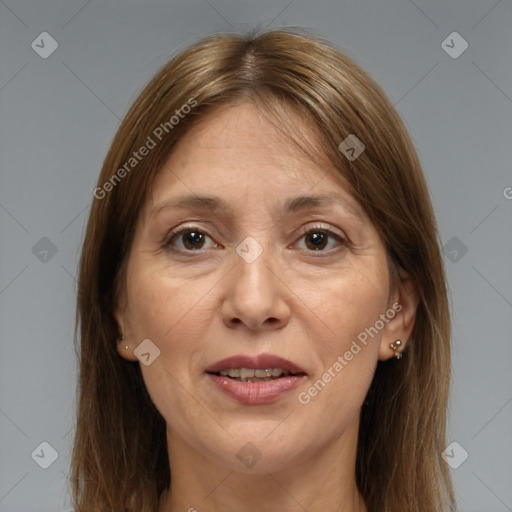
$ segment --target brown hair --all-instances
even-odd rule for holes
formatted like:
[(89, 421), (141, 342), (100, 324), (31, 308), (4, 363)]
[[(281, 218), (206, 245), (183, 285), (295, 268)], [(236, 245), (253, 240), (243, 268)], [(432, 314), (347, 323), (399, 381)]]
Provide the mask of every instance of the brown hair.
[[(178, 139), (214, 107), (250, 98), (280, 126), (291, 131), (287, 111), (290, 107), (315, 126), (325, 155), (358, 200), (385, 241), (394, 277), (399, 267), (407, 271), (420, 297), (413, 331), (401, 361), (379, 362), (361, 413), (356, 465), (356, 482), (370, 512), (415, 512), (456, 510), (450, 471), (440, 456), (445, 446), (446, 416), (450, 376), (450, 316), (446, 282), (435, 216), (419, 159), (407, 131), (389, 99), (368, 73), (332, 44), (303, 30), (288, 28), (248, 34), (214, 34), (194, 44), (168, 62), (146, 86), (124, 118), (107, 154), (95, 191), (80, 261), (75, 339), (80, 330), (77, 423), (72, 456), (71, 479), (75, 512), (89, 512), (101, 510), (155, 512), (161, 493), (171, 484), (164, 421), (147, 393), (138, 364), (123, 359), (116, 352), (118, 327), (114, 317), (118, 288), (124, 278), (122, 270), (128, 256), (138, 216), (156, 175)], [(365, 144), (365, 151), (351, 162), (337, 147), (349, 134), (354, 134)], [(156, 143), (142, 159), (134, 161), (134, 153), (151, 141)]]

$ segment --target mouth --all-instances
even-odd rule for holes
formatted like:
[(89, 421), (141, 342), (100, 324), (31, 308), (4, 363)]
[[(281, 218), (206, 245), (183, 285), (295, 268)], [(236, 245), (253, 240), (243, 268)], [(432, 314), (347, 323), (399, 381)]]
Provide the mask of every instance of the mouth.
[(268, 405), (283, 399), (295, 389), (302, 384), (307, 375), (306, 371), (295, 363), (271, 354), (261, 354), (255, 357), (240, 355), (224, 359), (206, 368), (205, 373), (218, 390), (228, 398), (246, 406)]
[(250, 356), (241, 354), (223, 359), (217, 362), (205, 369), (206, 373), (223, 377), (241, 382), (260, 382), (280, 379), (288, 377), (305, 376), (307, 374), (305, 370), (295, 363), (276, 355), (263, 353), (256, 356)]
[(302, 384), (307, 374), (298, 368), (283, 368), (279, 366), (269, 366), (265, 368), (250, 366), (230, 367), (225, 364), (219, 369), (207, 369), (206, 375), (218, 391), (230, 400), (233, 400), (245, 406), (268, 405), (283, 399), (295, 389)]
[(224, 377), (241, 382), (264, 382), (292, 376), (306, 376), (305, 372), (285, 370), (281, 368), (265, 368), (261, 369), (251, 368), (243, 368), (227, 368), (217, 372), (205, 372), (210, 374)]

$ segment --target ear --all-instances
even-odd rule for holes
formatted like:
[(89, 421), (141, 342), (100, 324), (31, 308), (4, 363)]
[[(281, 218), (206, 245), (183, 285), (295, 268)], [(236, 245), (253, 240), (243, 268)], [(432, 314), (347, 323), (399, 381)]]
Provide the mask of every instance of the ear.
[(118, 325), (119, 331), (119, 337), (117, 341), (117, 351), (120, 356), (129, 361), (137, 361), (137, 357), (134, 355), (135, 341), (129, 320), (129, 316), (128, 311), (129, 311), (128, 304), (126, 297), (126, 291), (123, 286), (123, 291), (119, 293), (119, 295), (114, 313), (114, 316)]
[[(395, 352), (389, 345), (399, 339), (402, 343), (398, 350), (402, 353), (408, 342), (414, 327), (419, 297), (415, 287), (407, 272), (400, 268), (398, 271), (399, 277), (399, 283), (397, 289), (391, 296), (386, 315), (390, 319), (383, 329), (382, 333), (381, 344), (379, 350), (379, 360), (387, 360), (394, 357)], [(395, 315), (391, 316), (394, 311)]]

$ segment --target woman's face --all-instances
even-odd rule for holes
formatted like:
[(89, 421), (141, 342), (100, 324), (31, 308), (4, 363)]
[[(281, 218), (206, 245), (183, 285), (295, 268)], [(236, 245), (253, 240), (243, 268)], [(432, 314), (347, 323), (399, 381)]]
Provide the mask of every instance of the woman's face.
[[(275, 129), (251, 102), (217, 112), (192, 129), (178, 144), (153, 184), (152, 195), (140, 216), (126, 270), (126, 287), (116, 315), (125, 338), (118, 350), (123, 357), (136, 361), (138, 356), (148, 392), (167, 424), (169, 449), (174, 457), (191, 456), (240, 471), (261, 473), (303, 463), (327, 446), (336, 446), (350, 456), (355, 453), (360, 410), (378, 361), (394, 356), (389, 344), (398, 339), (406, 340), (414, 324), (399, 295), (389, 296), (389, 280), (385, 247), (376, 229), (344, 186), (319, 164), (303, 156), (295, 145)], [(302, 376), (274, 377), (269, 381), (241, 382), (235, 369), (285, 368), (288, 363), (271, 359), (273, 355), (285, 359), (303, 372)], [(206, 373), (218, 362), (236, 355), (255, 359), (220, 363), (220, 367), (235, 370), (234, 378)], [(336, 201), (316, 204), (296, 200), (294, 209), (287, 208), (294, 197), (331, 195)], [(204, 196), (215, 197), (219, 206), (196, 200)], [(197, 202), (172, 206), (186, 196)], [(305, 124), (304, 129), (313, 141), (314, 133)]]

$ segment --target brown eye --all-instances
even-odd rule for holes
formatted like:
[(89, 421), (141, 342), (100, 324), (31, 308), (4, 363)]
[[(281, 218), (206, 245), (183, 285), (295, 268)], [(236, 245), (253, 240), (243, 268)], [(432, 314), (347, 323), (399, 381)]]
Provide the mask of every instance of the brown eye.
[(326, 247), (329, 243), (330, 239), (333, 239), (341, 245), (345, 245), (345, 239), (339, 235), (327, 229), (317, 227), (303, 232), (301, 236), (301, 240), (305, 240), (306, 250), (309, 252), (330, 253), (331, 249), (326, 249)]
[[(187, 252), (198, 250), (204, 248), (205, 238), (211, 238), (198, 228), (190, 227), (192, 228), (187, 228), (171, 233), (162, 246), (162, 248), (177, 248), (175, 250)], [(181, 246), (175, 247), (176, 242), (181, 242)]]
[(204, 245), (204, 234), (198, 231), (187, 231), (181, 235), (181, 239), (183, 242), (185, 247), (192, 250), (199, 249)]
[[(190, 253), (195, 251), (199, 251), (205, 248), (205, 242), (208, 237), (211, 241), (211, 237), (201, 230), (194, 226), (171, 232), (161, 247), (168, 250), (185, 253)], [(345, 246), (345, 239), (331, 230), (320, 227), (314, 227), (302, 232), (300, 240), (305, 240), (306, 252), (314, 252), (320, 255), (324, 253), (327, 255), (337, 249), (326, 249), (332, 239), (342, 246)], [(219, 247), (215, 243), (214, 247)]]
[(320, 250), (324, 249), (327, 243), (329, 235), (325, 233), (321, 232), (314, 231), (309, 233), (312, 233), (306, 235), (306, 244), (309, 249)]

